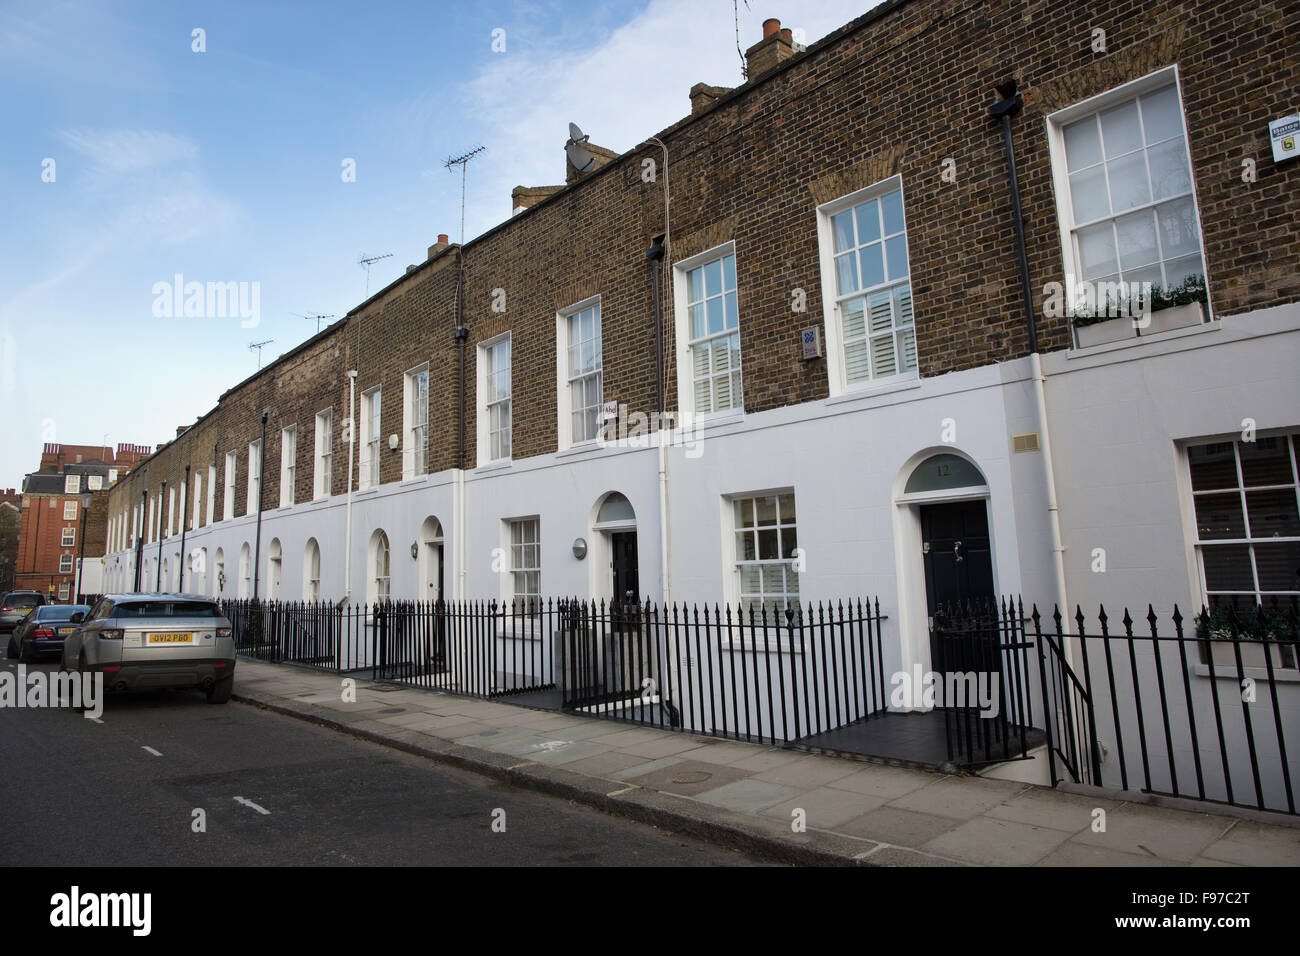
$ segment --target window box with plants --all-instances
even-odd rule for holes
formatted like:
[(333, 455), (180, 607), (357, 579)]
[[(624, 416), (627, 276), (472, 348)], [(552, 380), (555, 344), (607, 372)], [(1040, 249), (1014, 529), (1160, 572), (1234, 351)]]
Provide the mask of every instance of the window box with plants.
[(1236, 671), (1238, 648), (1242, 667), (1268, 669), (1270, 659), (1274, 670), (1283, 668), (1294, 669), (1297, 634), (1296, 611), (1258, 608), (1253, 612), (1239, 614), (1230, 608), (1218, 607), (1198, 616), (1196, 624), (1197, 637), (1202, 643), (1202, 659), (1207, 663), (1212, 661), (1216, 672), (1225, 671), (1232, 673)]
[[(1204, 322), (1207, 299), (1205, 280), (1200, 276), (1191, 276), (1178, 285), (1167, 288), (1155, 286), (1149, 292), (1149, 303), (1143, 301), (1143, 294), (1139, 292), (1127, 301), (1112, 299), (1109, 295), (1100, 303), (1088, 302), (1072, 311), (1070, 317), (1079, 347), (1083, 348), (1129, 338), (1193, 326)], [(1148, 323), (1142, 325), (1144, 317)]]

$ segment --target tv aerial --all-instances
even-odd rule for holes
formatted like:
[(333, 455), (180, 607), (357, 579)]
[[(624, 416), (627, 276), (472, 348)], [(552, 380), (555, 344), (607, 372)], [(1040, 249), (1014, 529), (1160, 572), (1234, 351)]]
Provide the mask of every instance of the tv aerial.
[(332, 314), (311, 314), (291, 313), (306, 320), (315, 320), (317, 324), (316, 332), (319, 334), (321, 327), (321, 321), (327, 319), (332, 319), (336, 317)]
[(262, 348), (267, 345), (271, 344), (274, 340), (273, 339), (250, 343), (248, 347), (250, 351), (255, 349), (258, 354), (258, 369), (260, 369), (262, 365), (261, 358)]
[(358, 264), (362, 266), (366, 269), (366, 291), (365, 298), (369, 299), (369, 291), (371, 263), (393, 256), (391, 253), (387, 254), (366, 256), (363, 252), (358, 260)]
[(570, 164), (580, 173), (585, 173), (594, 168), (597, 162), (597, 156), (585, 147), (590, 138), (572, 121), (569, 125), (570, 138), (565, 147), (566, 155)]

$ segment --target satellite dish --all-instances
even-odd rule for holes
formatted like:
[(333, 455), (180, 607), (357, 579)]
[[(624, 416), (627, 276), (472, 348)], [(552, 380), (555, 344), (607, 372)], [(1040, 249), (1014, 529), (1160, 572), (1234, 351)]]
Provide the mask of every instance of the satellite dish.
[(598, 158), (583, 145), (590, 139), (576, 124), (570, 122), (569, 127), (570, 138), (565, 148), (568, 161), (578, 172), (583, 173), (595, 167)]

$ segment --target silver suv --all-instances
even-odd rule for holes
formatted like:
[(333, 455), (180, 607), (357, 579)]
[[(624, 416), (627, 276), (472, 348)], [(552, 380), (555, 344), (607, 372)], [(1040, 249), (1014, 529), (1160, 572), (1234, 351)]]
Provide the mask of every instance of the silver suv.
[(86, 673), (103, 672), (105, 690), (123, 691), (152, 688), (203, 688), (210, 703), (227, 703), (232, 693), (235, 662), (235, 649), (230, 624), (213, 599), (193, 594), (111, 594), (103, 596), (86, 616), (80, 627), (64, 641), (62, 664), (65, 669)]

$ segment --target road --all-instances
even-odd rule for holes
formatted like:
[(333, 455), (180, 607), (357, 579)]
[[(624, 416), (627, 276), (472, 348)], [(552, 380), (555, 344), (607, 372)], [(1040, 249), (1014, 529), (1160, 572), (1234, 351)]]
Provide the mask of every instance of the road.
[(756, 861), (737, 853), (386, 748), (333, 731), (242, 704), (208, 705), (199, 693), (159, 692), (109, 699), (100, 723), (67, 709), (0, 708), (0, 810), (5, 816), (0, 865), (259, 865), (712, 866), (753, 865)]

